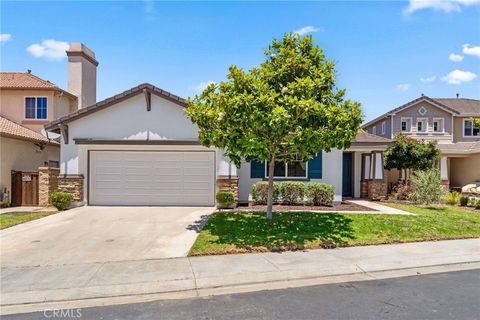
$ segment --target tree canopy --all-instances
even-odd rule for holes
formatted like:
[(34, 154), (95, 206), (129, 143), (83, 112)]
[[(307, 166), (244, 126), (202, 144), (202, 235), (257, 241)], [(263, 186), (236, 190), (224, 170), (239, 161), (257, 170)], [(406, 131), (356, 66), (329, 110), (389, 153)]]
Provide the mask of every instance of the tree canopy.
[(315, 45), (311, 36), (300, 37), (297, 33), (286, 34), (281, 40), (274, 39), (265, 52), (265, 61), (247, 72), (234, 65), (230, 67), (226, 81), (209, 85), (203, 92), (192, 99), (188, 99), (187, 115), (199, 128), (199, 139), (204, 146), (213, 146), (223, 149), (226, 156), (239, 168), (242, 161), (270, 161), (271, 167), (269, 181), (273, 183), (273, 165), (275, 161), (289, 162), (295, 157), (310, 161), (320, 150), (329, 151), (333, 148), (343, 149), (349, 147), (362, 122), (360, 104), (344, 98), (346, 92), (336, 87), (335, 63), (326, 58), (321, 48)]
[(394, 144), (385, 151), (384, 156), (384, 167), (388, 170), (395, 169), (402, 170), (406, 169), (421, 170), (426, 170), (434, 167), (440, 156), (440, 152), (435, 141), (424, 142), (406, 136), (399, 133), (394, 139)]

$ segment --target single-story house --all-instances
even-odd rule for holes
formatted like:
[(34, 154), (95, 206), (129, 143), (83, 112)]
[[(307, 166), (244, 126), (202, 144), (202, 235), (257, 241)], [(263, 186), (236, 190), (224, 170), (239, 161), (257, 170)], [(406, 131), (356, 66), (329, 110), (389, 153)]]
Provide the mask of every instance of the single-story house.
[[(265, 164), (257, 162), (245, 163), (238, 169), (224, 156), (222, 150), (202, 146), (198, 141), (197, 128), (185, 115), (183, 109), (187, 107), (185, 100), (150, 84), (142, 84), (131, 89), (60, 118), (46, 125), (46, 130), (61, 133), (61, 149), (59, 186), (65, 190), (73, 191), (76, 204), (101, 205), (180, 205), (215, 206), (215, 191), (220, 190), (232, 190), (240, 202), (248, 202), (251, 185), (266, 178)], [(307, 163), (300, 160), (287, 165), (279, 163), (275, 169), (276, 179), (283, 180), (316, 181), (331, 184), (335, 189), (335, 201), (341, 201), (342, 197), (373, 197), (387, 192), (383, 168), (383, 151), (392, 141), (360, 131), (349, 150), (320, 151), (315, 158)]]

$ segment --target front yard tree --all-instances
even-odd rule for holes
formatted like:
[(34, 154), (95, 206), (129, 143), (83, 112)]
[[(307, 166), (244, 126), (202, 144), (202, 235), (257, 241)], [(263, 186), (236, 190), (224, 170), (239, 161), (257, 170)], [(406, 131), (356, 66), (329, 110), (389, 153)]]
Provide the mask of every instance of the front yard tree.
[(436, 145), (436, 141), (423, 142), (406, 136), (399, 133), (394, 139), (394, 144), (385, 151), (384, 158), (384, 166), (386, 170), (396, 169), (400, 171), (403, 179), (407, 179), (409, 175), (409, 170), (425, 170), (433, 168), (436, 164), (440, 156), (440, 152)]
[(312, 159), (320, 150), (329, 151), (333, 148), (343, 149), (349, 147), (363, 121), (359, 103), (344, 99), (345, 90), (338, 89), (335, 85), (335, 63), (326, 59), (322, 49), (315, 45), (311, 36), (300, 37), (296, 34), (286, 34), (282, 40), (274, 40), (265, 52), (266, 59), (263, 63), (247, 72), (236, 66), (230, 66), (226, 81), (216, 84), (211, 84), (200, 94), (193, 99), (189, 99), (186, 114), (199, 128), (199, 140), (204, 146), (222, 148), (231, 161), (239, 168), (242, 161), (268, 161), (268, 189), (267, 218), (272, 219), (272, 198), (274, 165), (276, 161), (288, 162), (299, 156), (306, 161)]

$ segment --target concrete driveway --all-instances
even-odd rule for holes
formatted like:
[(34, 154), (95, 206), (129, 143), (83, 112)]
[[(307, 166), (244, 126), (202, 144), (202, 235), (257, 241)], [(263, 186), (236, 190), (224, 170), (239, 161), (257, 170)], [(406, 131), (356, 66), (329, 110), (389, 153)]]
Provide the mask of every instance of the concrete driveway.
[(200, 225), (206, 216), (214, 211), (214, 208), (188, 207), (80, 207), (0, 231), (1, 267), (16, 266), (37, 266), (75, 264), (116, 261), (143, 260), (186, 256), (197, 236)]

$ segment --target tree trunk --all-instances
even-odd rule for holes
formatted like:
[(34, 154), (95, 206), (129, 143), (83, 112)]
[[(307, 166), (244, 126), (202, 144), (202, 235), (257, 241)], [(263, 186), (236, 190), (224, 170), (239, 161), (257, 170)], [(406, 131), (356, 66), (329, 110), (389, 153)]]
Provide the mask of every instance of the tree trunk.
[(270, 220), (272, 219), (272, 215), (273, 197), (273, 182), (275, 163), (275, 157), (273, 154), (269, 162), (268, 174), (269, 172), (268, 179), (268, 187), (267, 208), (267, 219)]

